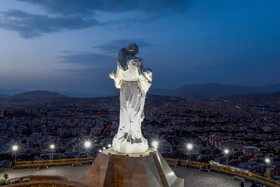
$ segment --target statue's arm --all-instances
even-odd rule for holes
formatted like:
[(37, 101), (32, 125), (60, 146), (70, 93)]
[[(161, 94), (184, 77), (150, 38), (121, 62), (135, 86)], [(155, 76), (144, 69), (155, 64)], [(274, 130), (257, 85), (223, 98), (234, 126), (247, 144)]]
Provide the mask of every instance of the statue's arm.
[(114, 80), (115, 86), (115, 87), (119, 89), (121, 86), (122, 75), (123, 71), (119, 66), (118, 64), (117, 70), (114, 71), (109, 74), (109, 77)]

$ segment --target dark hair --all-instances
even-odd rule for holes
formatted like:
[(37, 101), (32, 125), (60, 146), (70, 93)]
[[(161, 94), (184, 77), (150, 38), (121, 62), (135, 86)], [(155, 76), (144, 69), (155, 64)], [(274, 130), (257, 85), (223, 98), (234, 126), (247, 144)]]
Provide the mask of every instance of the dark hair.
[(139, 53), (138, 45), (134, 43), (129, 44), (126, 48), (126, 51), (128, 55), (133, 55), (134, 56)]

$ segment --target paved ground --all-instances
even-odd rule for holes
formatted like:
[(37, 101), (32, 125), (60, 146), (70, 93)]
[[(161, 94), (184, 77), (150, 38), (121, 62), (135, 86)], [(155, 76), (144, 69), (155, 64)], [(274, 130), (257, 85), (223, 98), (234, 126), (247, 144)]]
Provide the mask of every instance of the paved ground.
[[(236, 181), (230, 176), (225, 175), (213, 172), (208, 173), (206, 172), (199, 172), (198, 169), (189, 169), (182, 167), (176, 168), (172, 167), (177, 176), (185, 179), (185, 187), (239, 187), (240, 185), (238, 181)], [(67, 178), (71, 181), (80, 181), (85, 174), (89, 167), (89, 165), (80, 166), (72, 167), (73, 166), (54, 167), (47, 169), (43, 169), (39, 170), (35, 169), (29, 169), (15, 170), (8, 168), (0, 168), (0, 177), (2, 177), (4, 173), (8, 173), (10, 178), (18, 177), (22, 176), (31, 175), (50, 175), (63, 176)], [(246, 182), (244, 187), (250, 187), (250, 183)]]

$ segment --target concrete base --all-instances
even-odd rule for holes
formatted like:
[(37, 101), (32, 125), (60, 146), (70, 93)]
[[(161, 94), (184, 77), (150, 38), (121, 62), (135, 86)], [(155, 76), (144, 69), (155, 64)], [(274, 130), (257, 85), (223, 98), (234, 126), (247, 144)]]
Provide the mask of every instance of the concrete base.
[(89, 187), (156, 187), (184, 187), (184, 179), (177, 178), (177, 177), (168, 164), (158, 151), (149, 150), (144, 153), (134, 154), (130, 154), (128, 155), (116, 152), (111, 149), (107, 149), (100, 153), (97, 157), (81, 182)]

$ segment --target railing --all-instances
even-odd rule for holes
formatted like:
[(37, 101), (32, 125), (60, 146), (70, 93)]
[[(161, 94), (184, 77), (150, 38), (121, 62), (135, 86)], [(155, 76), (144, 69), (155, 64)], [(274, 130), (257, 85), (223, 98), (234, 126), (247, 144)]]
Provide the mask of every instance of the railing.
[[(280, 182), (272, 179), (268, 179), (267, 177), (261, 176), (251, 172), (243, 170), (230, 166), (229, 167), (221, 165), (211, 164), (210, 166), (210, 170), (213, 171), (223, 173), (229, 175), (237, 176), (242, 177), (248, 180), (255, 181), (266, 185), (276, 187), (280, 187)], [(92, 162), (95, 158), (96, 157), (93, 157), (89, 158), (81, 158), (67, 159), (49, 160), (27, 161), (18, 161), (16, 162), (14, 167), (15, 169), (28, 168), (36, 168), (54, 166), (61, 166), (70, 165), (74, 166), (76, 164), (88, 164)], [(207, 163), (192, 161), (180, 160), (182, 166), (186, 166), (189, 165), (190, 167), (199, 168), (208, 168), (209, 164)], [(178, 159), (165, 158), (167, 159), (165, 159), (168, 163), (168, 164), (177, 166), (178, 164)]]
[[(280, 182), (272, 179), (268, 179), (268, 177), (261, 176), (257, 174), (237, 168), (230, 166), (229, 167), (221, 165), (210, 164), (210, 170), (213, 171), (226, 174), (229, 175), (242, 177), (248, 180), (255, 181), (269, 186), (276, 187), (280, 187)], [(186, 166), (189, 165), (190, 167), (199, 168), (208, 168), (209, 164), (207, 163), (192, 161), (180, 160), (182, 166)], [(178, 165), (178, 159), (174, 159), (166, 158), (166, 161), (171, 165)]]
[(15, 164), (14, 169), (32, 168), (35, 168), (46, 167), (46, 168), (50, 166), (59, 166), (70, 165), (74, 166), (76, 164), (88, 164), (94, 160), (96, 158), (94, 157), (90, 157), (88, 158), (82, 158), (66, 159), (48, 160), (29, 161), (17, 161)]

